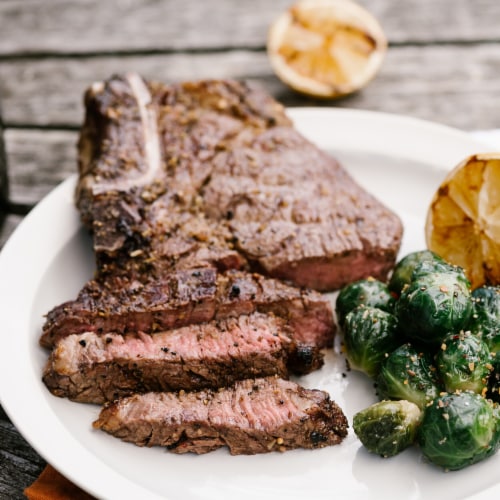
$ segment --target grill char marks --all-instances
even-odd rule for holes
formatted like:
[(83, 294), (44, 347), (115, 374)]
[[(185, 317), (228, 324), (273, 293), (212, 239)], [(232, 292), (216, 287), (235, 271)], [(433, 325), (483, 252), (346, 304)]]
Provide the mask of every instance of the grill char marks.
[(93, 425), (125, 441), (132, 442), (140, 446), (164, 446), (174, 453), (194, 452), (200, 454), (209, 452), (226, 445), (232, 455), (265, 453), (300, 448), (314, 449), (340, 443), (347, 434), (348, 422), (339, 407), (322, 391), (305, 389), (292, 382), (271, 377), (237, 382), (234, 386), (218, 391), (209, 390), (191, 393), (150, 393), (143, 395), (135, 395), (106, 406)]
[(169, 274), (162, 280), (143, 283), (120, 277), (109, 278), (104, 284), (97, 280), (91, 281), (82, 290), (76, 300), (58, 306), (48, 313), (40, 344), (51, 349), (59, 339), (75, 333), (92, 332), (99, 334), (110, 332), (122, 334), (137, 332), (153, 333), (183, 326), (259, 312), (274, 315), (285, 320), (293, 333), (293, 340), (321, 348), (332, 344), (335, 325), (329, 300), (315, 291), (301, 290), (276, 280), (241, 271), (232, 271), (219, 275), (214, 269), (202, 268), (188, 271), (179, 271)]
[(72, 335), (61, 340), (51, 354), (44, 371), (43, 381), (53, 394), (86, 403), (102, 403), (133, 394), (151, 391), (194, 390), (223, 387), (233, 384), (236, 380), (274, 375), (288, 379), (289, 372), (307, 373), (321, 366), (323, 361), (321, 353), (317, 350), (298, 345), (291, 340), (284, 321), (278, 318), (257, 314), (186, 327), (152, 335), (143, 334), (122, 336), (115, 334), (98, 335), (91, 333)]

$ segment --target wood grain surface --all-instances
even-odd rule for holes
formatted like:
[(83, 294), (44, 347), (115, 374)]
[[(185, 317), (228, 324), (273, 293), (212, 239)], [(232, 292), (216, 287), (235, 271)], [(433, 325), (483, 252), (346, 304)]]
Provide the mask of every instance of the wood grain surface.
[[(358, 0), (378, 18), (390, 41), (386, 59), (376, 79), (358, 94), (336, 101), (319, 101), (299, 95), (282, 84), (273, 73), (266, 54), (267, 31), (272, 20), (291, 4), (288, 0), (185, 0), (181, 1), (83, 0), (1, 0), (0, 5), (0, 97), (6, 129), (5, 137), (9, 166), (10, 208), (1, 214), (0, 245), (4, 244), (23, 218), (23, 214), (61, 182), (76, 171), (76, 141), (83, 114), (82, 93), (92, 82), (126, 71), (137, 71), (148, 78), (167, 82), (206, 78), (241, 78), (263, 87), (287, 106), (320, 106), (364, 109), (408, 115), (468, 130), (500, 127), (500, 1), (493, 0)], [(37, 477), (46, 462), (25, 442), (0, 407), (0, 499), (23, 499), (23, 489)]]
[[(241, 1), (226, 0), (138, 1), (124, 0), (105, 2), (98, 0), (85, 0), (69, 2), (65, 0), (3, 0), (0, 4), (0, 16), (3, 20), (0, 54), (10, 57), (29, 54), (85, 54), (176, 51), (245, 48), (264, 49), (269, 23), (291, 4), (288, 0), (263, 0)], [(448, 42), (455, 43), (482, 40), (499, 41), (500, 2), (488, 0), (358, 0), (379, 19), (391, 42), (395, 44)]]

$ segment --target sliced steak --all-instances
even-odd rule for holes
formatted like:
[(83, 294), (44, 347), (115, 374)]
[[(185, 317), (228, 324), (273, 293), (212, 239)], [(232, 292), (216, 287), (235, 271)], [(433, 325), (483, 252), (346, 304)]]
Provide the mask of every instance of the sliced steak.
[(205, 81), (173, 85), (145, 82), (137, 74), (128, 74), (91, 87), (86, 95), (86, 118), (79, 144), (80, 179), (77, 191), (77, 201), (84, 223), (92, 230), (99, 272), (113, 271), (132, 277), (146, 272), (160, 278), (167, 270), (213, 265), (219, 269), (246, 268), (322, 291), (337, 289), (350, 281), (369, 276), (385, 279), (395, 261), (401, 241), (402, 225), (397, 216), (359, 186), (335, 160), (303, 137), (294, 129), (282, 106), (265, 94), (242, 83), (230, 81)]
[(330, 301), (315, 291), (302, 290), (262, 276), (241, 271), (231, 271), (222, 274), (209, 267), (187, 271), (179, 271), (169, 274), (163, 280), (155, 280), (144, 283), (121, 277), (110, 278), (103, 282), (99, 280), (90, 281), (81, 291), (76, 300), (61, 304), (48, 313), (40, 341), (41, 345), (50, 348), (62, 337), (91, 331), (100, 334), (111, 332), (122, 334), (139, 332), (152, 333), (204, 322), (258, 312), (272, 314), (286, 320), (296, 342), (321, 348), (332, 344), (335, 326)]
[(192, 323), (200, 323), (214, 319), (217, 290), (217, 272), (209, 267), (195, 270), (175, 272), (167, 275), (161, 280), (145, 283), (122, 276), (114, 277), (104, 280), (92, 280), (83, 287), (76, 300), (67, 302), (57, 306), (48, 313), (40, 341), (41, 345), (51, 348), (61, 338), (72, 334), (90, 331), (101, 334), (109, 332), (126, 333), (163, 331)]
[(274, 316), (256, 314), (185, 327), (153, 335), (141, 334), (124, 336), (115, 334), (97, 335), (93, 333), (74, 334), (61, 340), (52, 351), (44, 371), (43, 381), (54, 395), (85, 403), (102, 403), (133, 394), (154, 391), (195, 390), (228, 386), (241, 379), (277, 375), (288, 379), (290, 371), (306, 373), (322, 366), (322, 355), (318, 350), (299, 346), (290, 339), (285, 322)]
[(265, 453), (273, 451), (284, 451), (296, 448), (319, 448), (340, 443), (347, 434), (348, 422), (341, 409), (331, 400), (326, 392), (318, 390), (308, 390), (292, 382), (273, 377), (236, 382), (232, 387), (218, 391), (207, 390), (198, 392), (152, 393), (131, 396), (104, 407), (93, 425), (117, 437), (140, 446), (164, 446), (176, 453), (192, 452), (200, 454), (209, 452), (226, 445), (232, 455)]

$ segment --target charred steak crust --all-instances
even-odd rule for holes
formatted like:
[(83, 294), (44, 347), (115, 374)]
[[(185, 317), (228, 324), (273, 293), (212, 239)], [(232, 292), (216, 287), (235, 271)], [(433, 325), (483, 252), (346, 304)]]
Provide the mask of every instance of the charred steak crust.
[(165, 278), (144, 283), (121, 276), (91, 281), (82, 289), (77, 299), (57, 306), (48, 313), (40, 341), (42, 346), (52, 348), (59, 339), (72, 334), (90, 332), (101, 334), (111, 332), (122, 334), (138, 332), (153, 333), (204, 322), (258, 312), (272, 314), (287, 321), (296, 342), (321, 348), (332, 345), (335, 326), (331, 306), (327, 298), (314, 291), (299, 289), (274, 279), (266, 278), (258, 274), (241, 271), (229, 271), (225, 273), (218, 273), (211, 267), (169, 273)]
[(340, 443), (347, 434), (348, 422), (342, 411), (324, 391), (306, 389), (292, 382), (273, 377), (242, 380), (225, 389), (217, 391), (208, 390), (195, 392), (137, 394), (105, 406), (93, 426), (124, 440), (142, 446), (163, 446), (175, 453), (193, 452), (200, 454), (212, 451), (226, 445), (232, 455), (266, 453), (273, 451), (284, 451), (296, 448), (314, 449)]
[(211, 265), (221, 269), (251, 267), (268, 275), (322, 291), (337, 289), (349, 281), (368, 276), (385, 279), (396, 258), (402, 235), (402, 225), (397, 216), (359, 186), (333, 158), (320, 150), (296, 131), (281, 106), (267, 95), (242, 83), (231, 81), (205, 81), (173, 85), (145, 82), (137, 74), (128, 74), (91, 87), (86, 95), (86, 118), (79, 144), (80, 179), (76, 197), (83, 221), (92, 231), (100, 272), (140, 276), (144, 274), (162, 276), (167, 270)]
[(234, 249), (234, 237), (224, 224), (206, 216), (200, 191), (211, 175), (212, 159), (225, 143), (229, 147), (234, 137), (243, 132), (263, 130), (273, 125), (290, 123), (281, 106), (264, 93), (236, 82), (210, 81), (167, 86), (144, 82), (137, 74), (127, 74), (90, 87), (85, 96), (86, 116), (79, 143), (80, 179), (75, 197), (84, 223), (93, 233), (98, 265), (114, 272), (123, 271), (128, 275), (145, 272), (161, 275), (168, 269), (194, 265), (198, 267), (202, 261), (220, 268), (245, 267), (245, 257)]
[(82, 333), (88, 331), (100, 333), (114, 332), (118, 333), (139, 332), (152, 333), (156, 331), (162, 331), (192, 323), (200, 323), (214, 319), (217, 287), (217, 273), (215, 269), (202, 268), (188, 271), (181, 271), (170, 273), (160, 280), (150, 281), (145, 284), (139, 281), (122, 276), (109, 277), (105, 280), (100, 279), (92, 280), (83, 287), (76, 300), (67, 302), (57, 306), (48, 313), (40, 341), (43, 346), (50, 348), (61, 338), (76, 333)]
[(315, 347), (298, 345), (291, 340), (286, 323), (279, 317), (256, 314), (184, 327), (153, 335), (141, 334), (120, 335), (111, 333), (99, 335), (90, 332), (72, 335), (60, 340), (50, 355), (43, 374), (43, 381), (54, 395), (85, 403), (103, 403), (136, 393), (155, 391), (195, 390), (228, 386), (241, 379), (277, 375), (287, 379), (290, 372), (303, 374), (318, 368), (323, 364), (322, 353)]

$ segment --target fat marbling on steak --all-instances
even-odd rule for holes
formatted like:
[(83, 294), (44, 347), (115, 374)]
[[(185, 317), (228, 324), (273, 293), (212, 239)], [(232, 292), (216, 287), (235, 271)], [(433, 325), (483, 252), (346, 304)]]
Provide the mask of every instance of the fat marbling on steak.
[(110, 333), (101, 336), (91, 332), (71, 335), (60, 340), (50, 354), (43, 376), (44, 383), (53, 394), (79, 402), (99, 404), (133, 394), (154, 391), (195, 390), (230, 386), (237, 380), (275, 375), (288, 379), (290, 373), (305, 374), (323, 365), (323, 358), (318, 349), (300, 345), (291, 339), (285, 321), (276, 317), (257, 313), (176, 329), (151, 335), (141, 333), (125, 335)]
[(336, 289), (353, 280), (369, 276), (385, 279), (395, 260), (401, 242), (402, 226), (397, 216), (357, 184), (335, 159), (312, 144), (294, 129), (282, 106), (261, 91), (235, 81), (205, 81), (167, 85), (145, 81), (137, 74), (127, 74), (92, 86), (86, 94), (86, 117), (79, 144), (80, 178), (77, 191), (77, 201), (84, 223), (92, 230), (99, 272), (132, 276), (162, 276), (170, 270), (207, 265), (218, 269), (245, 268), (321, 291)]
[(306, 389), (293, 382), (272, 377), (239, 381), (225, 389), (217, 391), (209, 390), (194, 392), (136, 394), (108, 405), (103, 408), (93, 426), (124, 440), (142, 446), (163, 446), (175, 453), (191, 452), (201, 454), (226, 446), (232, 455), (265, 453), (300, 448), (314, 449), (340, 443), (347, 434), (348, 422), (342, 411), (324, 391)]

